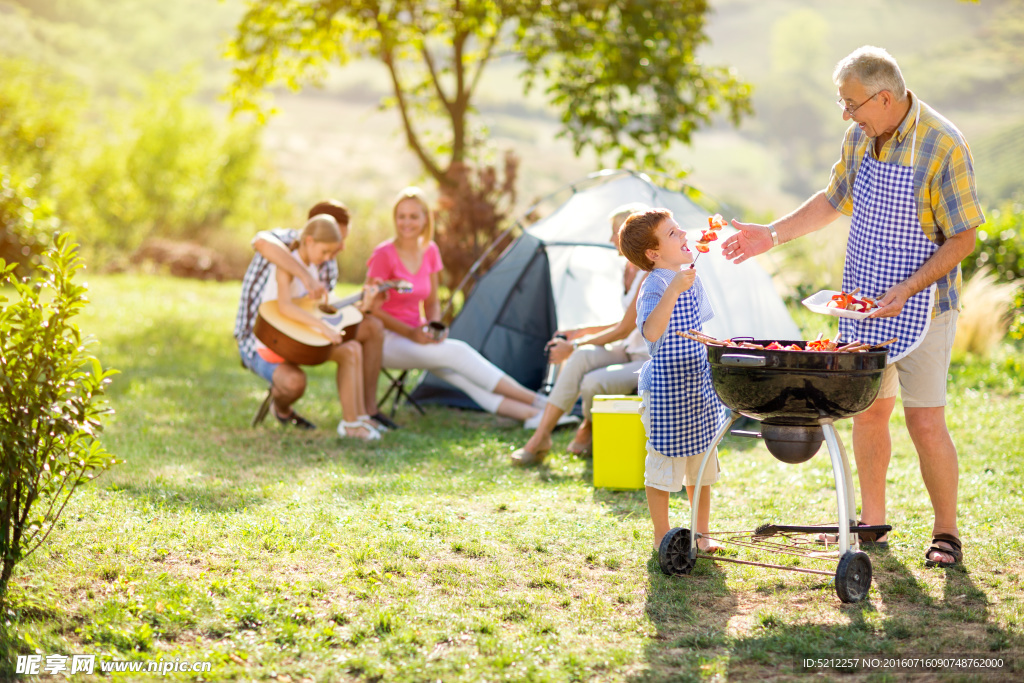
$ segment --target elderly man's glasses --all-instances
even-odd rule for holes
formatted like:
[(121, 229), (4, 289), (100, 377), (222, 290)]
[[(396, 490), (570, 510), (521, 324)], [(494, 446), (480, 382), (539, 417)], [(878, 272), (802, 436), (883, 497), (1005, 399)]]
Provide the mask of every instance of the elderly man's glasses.
[(847, 106), (846, 102), (842, 99), (836, 101), (837, 106), (846, 114), (852, 116), (860, 108), (869, 101), (878, 95), (882, 91), (879, 91), (870, 96), (860, 103), (852, 107)]

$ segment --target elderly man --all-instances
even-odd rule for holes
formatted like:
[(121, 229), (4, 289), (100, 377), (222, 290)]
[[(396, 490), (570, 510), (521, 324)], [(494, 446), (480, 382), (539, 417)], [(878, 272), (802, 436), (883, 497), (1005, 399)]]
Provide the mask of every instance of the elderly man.
[[(810, 198), (799, 208), (771, 225), (732, 223), (740, 232), (723, 242), (723, 254), (736, 263), (826, 226), (842, 214), (851, 215), (851, 230), (847, 247), (842, 286), (847, 293), (859, 287), (862, 295), (877, 297), (878, 308), (866, 319), (839, 318), (841, 338), (877, 343), (894, 337), (878, 398), (868, 410), (853, 418), (853, 443), (862, 497), (862, 524), (884, 525), (886, 513), (885, 479), (892, 452), (888, 425), (898, 387), (903, 401), (907, 427), (918, 454), (922, 474), (935, 514), (932, 543), (925, 553), (926, 566), (949, 567), (963, 559), (957, 524), (958, 456), (945, 422), (946, 380), (960, 302), (961, 279), (960, 262), (974, 250), (976, 228), (985, 221), (977, 199), (972, 157), (961, 131), (907, 89), (896, 61), (883, 49), (863, 46), (839, 62), (833, 75), (844, 120), (852, 120), (827, 188)], [(885, 544), (885, 539), (864, 534), (864, 540)]]

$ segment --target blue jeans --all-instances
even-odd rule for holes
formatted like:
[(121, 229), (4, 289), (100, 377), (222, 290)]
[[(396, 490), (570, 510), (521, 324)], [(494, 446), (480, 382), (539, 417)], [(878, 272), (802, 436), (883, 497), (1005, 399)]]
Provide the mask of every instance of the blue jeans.
[(258, 354), (254, 352), (252, 355), (247, 357), (239, 352), (243, 363), (246, 367), (257, 375), (264, 379), (269, 383), (272, 383), (272, 377), (275, 370), (280, 364), (267, 361)]

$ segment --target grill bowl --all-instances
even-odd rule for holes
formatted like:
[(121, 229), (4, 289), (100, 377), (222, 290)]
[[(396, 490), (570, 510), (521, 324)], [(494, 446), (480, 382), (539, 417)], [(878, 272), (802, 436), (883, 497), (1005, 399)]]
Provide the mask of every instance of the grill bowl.
[[(833, 352), (765, 350), (707, 346), (714, 388), (720, 399), (729, 408), (746, 416), (776, 425), (817, 425), (820, 417), (845, 418), (863, 412), (873, 403), (879, 391), (888, 351), (884, 348), (860, 352)], [(803, 348), (805, 341), (778, 341), (783, 345), (795, 344)], [(754, 344), (767, 345), (772, 340), (753, 340)]]

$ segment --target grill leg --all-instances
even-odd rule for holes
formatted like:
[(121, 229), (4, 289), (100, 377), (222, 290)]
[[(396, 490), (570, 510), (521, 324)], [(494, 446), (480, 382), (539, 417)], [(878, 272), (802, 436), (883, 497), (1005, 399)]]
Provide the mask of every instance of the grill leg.
[(694, 498), (690, 502), (691, 506), (690, 543), (690, 559), (695, 561), (698, 549), (697, 542), (698, 538), (697, 525), (697, 516), (701, 487), (700, 483), (707, 464), (712, 453), (740, 416), (737, 412), (729, 411), (727, 418), (713, 439), (704, 455), (697, 477), (697, 482), (694, 487)]
[[(838, 534), (839, 556), (843, 557), (851, 547), (850, 521), (856, 517), (855, 504), (855, 491), (847, 455), (830, 418), (824, 418), (820, 421), (832, 464), (837, 497), (838, 521)], [(859, 536), (854, 534), (854, 545), (859, 545)]]

